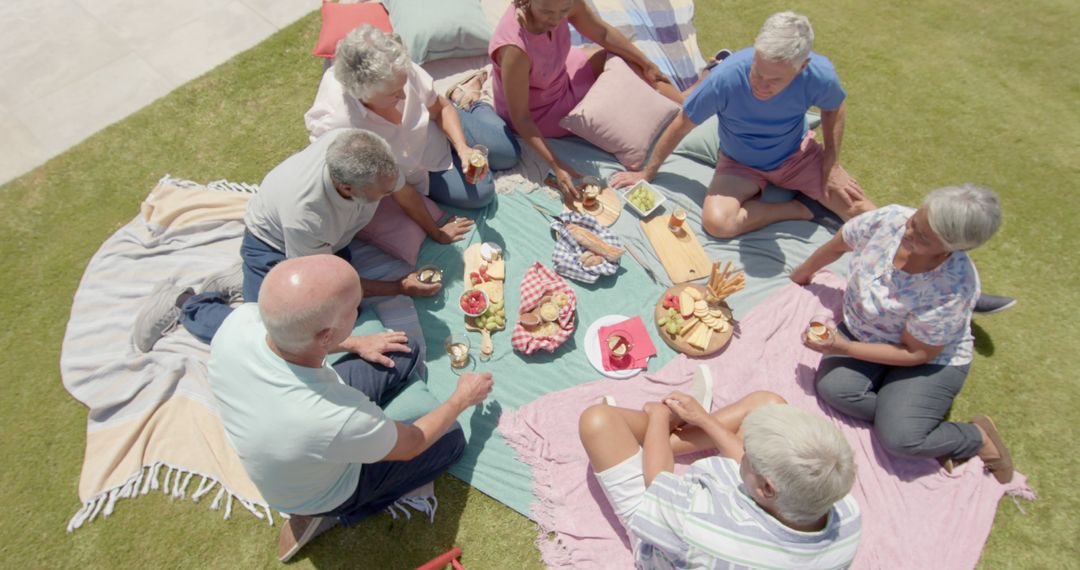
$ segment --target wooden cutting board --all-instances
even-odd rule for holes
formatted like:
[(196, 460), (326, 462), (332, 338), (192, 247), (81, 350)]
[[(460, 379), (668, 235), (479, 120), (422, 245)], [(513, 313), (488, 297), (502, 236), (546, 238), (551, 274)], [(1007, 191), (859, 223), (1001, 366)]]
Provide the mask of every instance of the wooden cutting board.
[(706, 356), (714, 354), (726, 346), (732, 338), (734, 331), (734, 322), (730, 308), (724, 301), (721, 308), (725, 318), (733, 325), (724, 332), (714, 331), (705, 350), (698, 349), (686, 342), (685, 337), (669, 335), (664, 329), (657, 324), (661, 317), (667, 316), (668, 310), (662, 307), (664, 297), (668, 294), (673, 294), (677, 295), (687, 288), (695, 288), (704, 296), (706, 287), (695, 284), (686, 284), (672, 286), (662, 294), (656, 304), (654, 312), (654, 324), (657, 328), (657, 333), (664, 342), (675, 351), (691, 356)]
[[(466, 249), (463, 255), (465, 292), (476, 287), (471, 281), (470, 274), (474, 272), (478, 272), (480, 267), (487, 264), (480, 254), (482, 244), (474, 244)], [(493, 349), (491, 337), (492, 332), (477, 326), (474, 317), (465, 316), (465, 328), (469, 331), (480, 332), (482, 336), (481, 354), (492, 355)], [(494, 279), (484, 284), (483, 288), (489, 297), (489, 302), (505, 301), (503, 287), (505, 279), (501, 280)], [(505, 325), (494, 330), (505, 330)]]
[(709, 277), (711, 270), (711, 261), (688, 224), (684, 224), (685, 230), (677, 235), (668, 229), (669, 212), (641, 220), (641, 226), (665, 269), (672, 283), (677, 284)]
[(596, 204), (593, 209), (586, 208), (581, 201), (564, 196), (563, 202), (566, 209), (594, 216), (601, 225), (606, 226), (611, 226), (618, 218), (622, 209), (622, 203), (616, 192), (610, 188), (604, 188), (598, 196)]

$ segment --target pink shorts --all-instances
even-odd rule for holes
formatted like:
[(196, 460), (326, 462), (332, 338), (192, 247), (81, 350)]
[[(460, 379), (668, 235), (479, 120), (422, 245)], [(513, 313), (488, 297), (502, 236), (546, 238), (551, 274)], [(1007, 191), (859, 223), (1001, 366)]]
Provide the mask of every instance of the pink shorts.
[[(768, 182), (779, 187), (799, 191), (820, 202), (823, 197), (822, 165), (823, 155), (823, 147), (815, 139), (815, 132), (809, 129), (798, 150), (790, 156), (778, 167), (770, 171), (758, 170), (742, 164), (725, 155), (722, 151), (718, 154), (715, 174), (736, 176), (750, 180), (756, 183), (760, 192)], [(834, 176), (841, 175), (851, 178), (841, 167), (834, 171)], [(852, 181), (857, 187), (857, 182)]]

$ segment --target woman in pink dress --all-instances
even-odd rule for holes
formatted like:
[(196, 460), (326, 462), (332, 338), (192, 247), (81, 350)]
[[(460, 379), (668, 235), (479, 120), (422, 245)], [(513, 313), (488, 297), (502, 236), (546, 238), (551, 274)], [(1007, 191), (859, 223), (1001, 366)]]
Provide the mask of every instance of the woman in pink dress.
[[(664, 74), (620, 32), (605, 22), (582, 0), (515, 0), (497, 25), (489, 45), (489, 53), (494, 65), (494, 98), (496, 111), (534, 151), (546, 161), (556, 176), (563, 192), (576, 197), (578, 193), (571, 180), (579, 174), (555, 156), (546, 145), (543, 137), (561, 137), (571, 134), (558, 124), (583, 98), (601, 72), (608, 55), (621, 56), (646, 81), (664, 95), (681, 103), (683, 96)], [(590, 49), (571, 48), (570, 23), (579, 33), (602, 47)]]

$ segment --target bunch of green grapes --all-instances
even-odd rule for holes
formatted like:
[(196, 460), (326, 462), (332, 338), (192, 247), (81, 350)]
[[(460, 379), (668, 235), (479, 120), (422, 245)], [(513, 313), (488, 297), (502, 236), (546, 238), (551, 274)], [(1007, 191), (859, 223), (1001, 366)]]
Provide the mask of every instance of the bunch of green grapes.
[(505, 324), (505, 311), (504, 302), (492, 303), (489, 309), (481, 315), (475, 318), (477, 328), (493, 331), (502, 328)]
[(649, 191), (645, 186), (638, 186), (627, 195), (627, 199), (637, 207), (640, 211), (645, 212), (651, 210), (655, 205), (655, 198), (651, 191)]

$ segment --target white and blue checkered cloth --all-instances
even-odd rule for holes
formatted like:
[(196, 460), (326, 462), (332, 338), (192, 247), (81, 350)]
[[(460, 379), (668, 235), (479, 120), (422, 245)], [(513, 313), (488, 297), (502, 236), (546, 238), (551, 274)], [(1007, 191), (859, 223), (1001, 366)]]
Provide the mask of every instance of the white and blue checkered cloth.
[(552, 255), (552, 262), (555, 272), (563, 276), (584, 283), (595, 283), (600, 277), (614, 274), (619, 268), (618, 264), (607, 261), (591, 267), (583, 266), (580, 257), (586, 250), (578, 244), (564, 224), (573, 223), (590, 231), (612, 246), (622, 248), (623, 245), (619, 237), (608, 228), (599, 223), (592, 215), (576, 212), (565, 212), (555, 217), (550, 226), (559, 236)]

